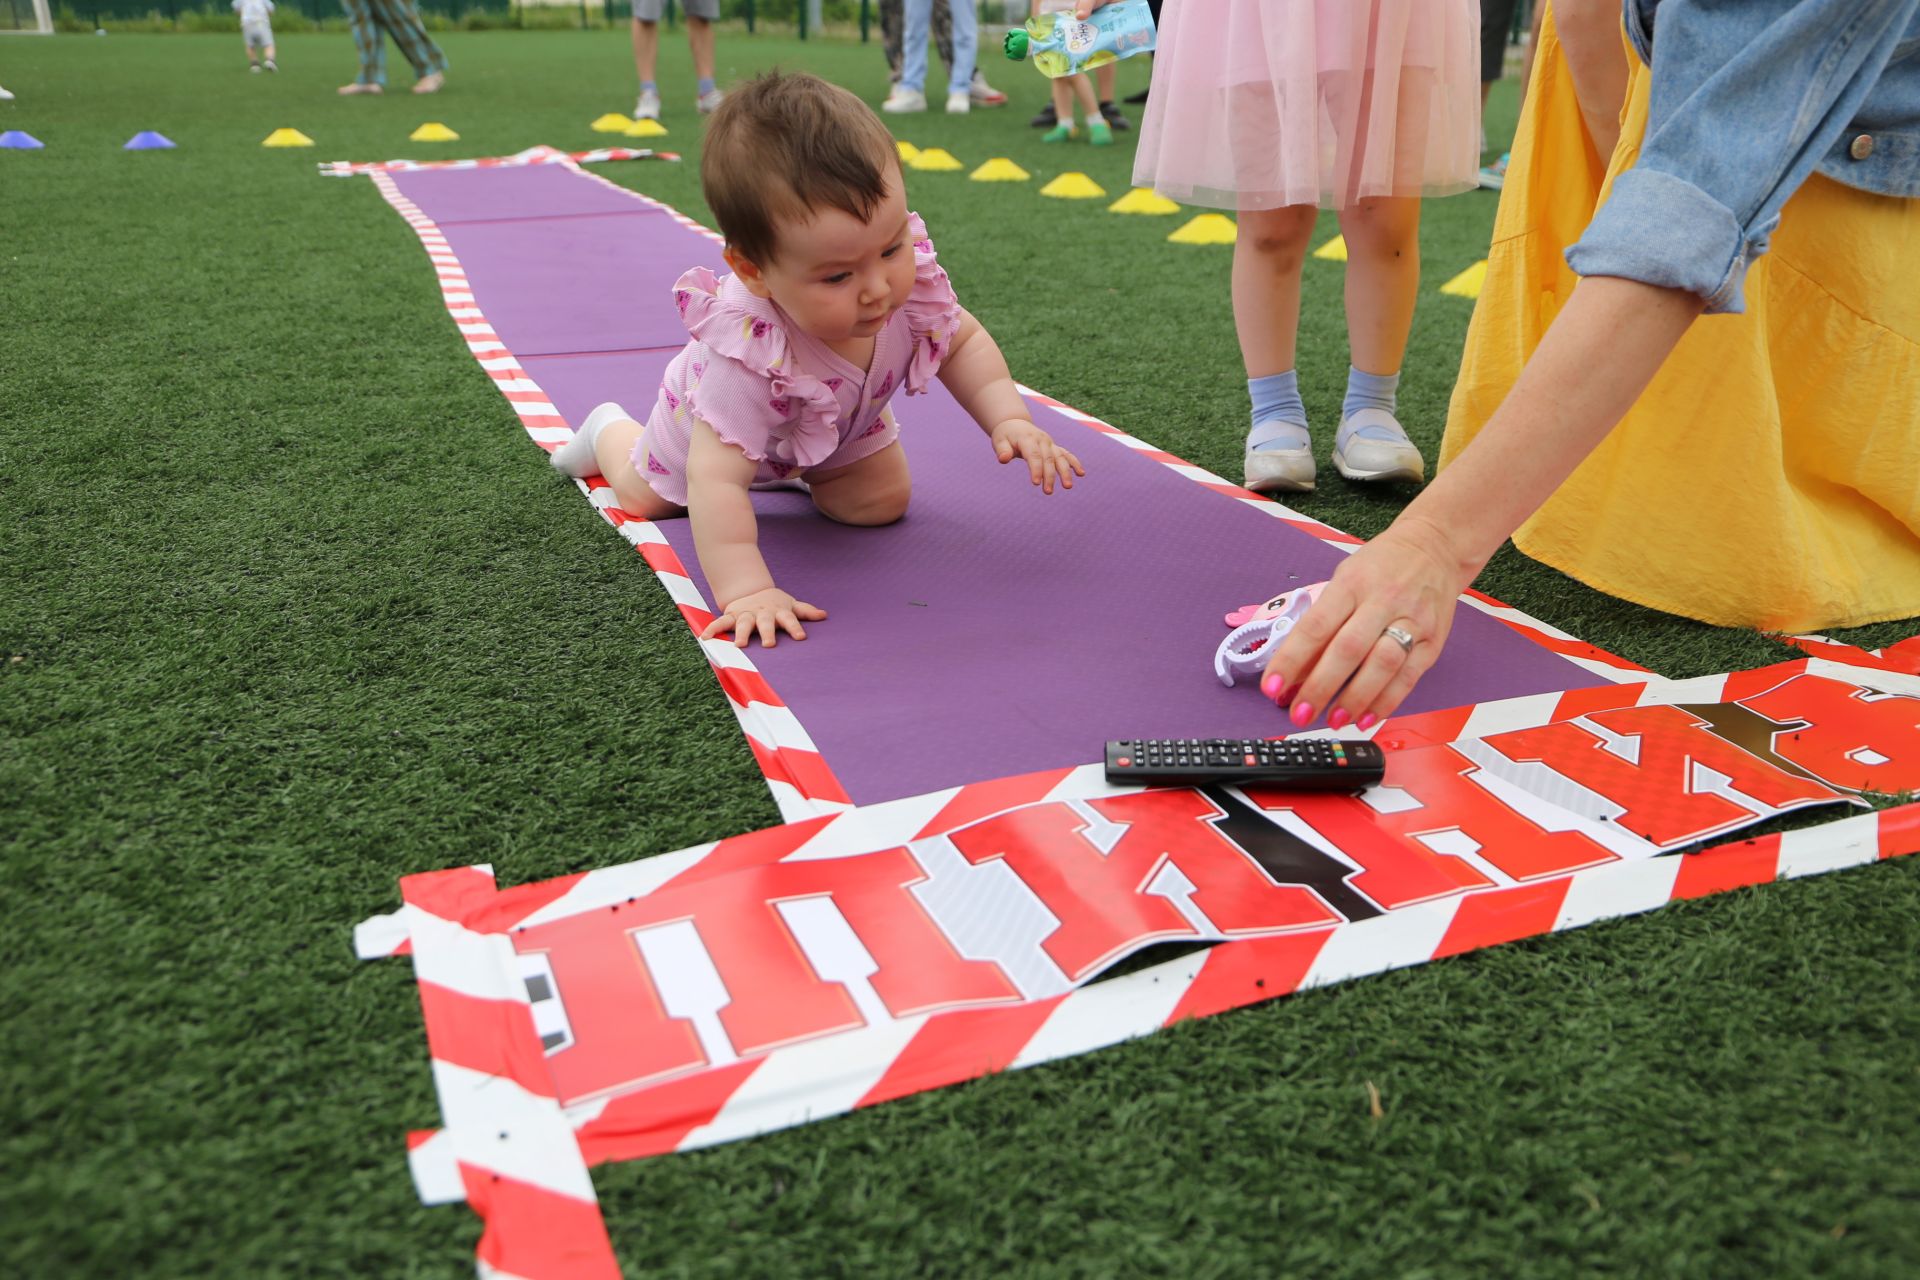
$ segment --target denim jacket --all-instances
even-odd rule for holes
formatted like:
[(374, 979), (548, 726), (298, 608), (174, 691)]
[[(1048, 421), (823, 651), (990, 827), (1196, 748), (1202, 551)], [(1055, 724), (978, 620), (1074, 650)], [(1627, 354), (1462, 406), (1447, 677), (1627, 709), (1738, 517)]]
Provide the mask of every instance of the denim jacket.
[(1706, 300), (1708, 313), (1742, 311), (1746, 269), (1764, 252), (1783, 206), (1814, 171), (1857, 189), (1902, 198), (1920, 197), (1920, 0), (1624, 0), (1628, 38), (1652, 72), (1647, 128), (1637, 163), (1615, 179), (1610, 196), (1566, 258), (1581, 276), (1616, 276), (1693, 292)]

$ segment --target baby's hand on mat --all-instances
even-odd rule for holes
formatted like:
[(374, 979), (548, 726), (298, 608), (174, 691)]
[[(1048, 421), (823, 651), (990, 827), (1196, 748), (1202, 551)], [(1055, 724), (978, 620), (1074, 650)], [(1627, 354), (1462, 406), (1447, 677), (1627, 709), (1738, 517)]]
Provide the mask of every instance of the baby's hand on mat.
[(725, 605), (724, 611), (711, 622), (700, 635), (703, 640), (734, 631), (734, 642), (743, 649), (757, 632), (763, 647), (774, 647), (779, 630), (784, 629), (794, 640), (804, 640), (807, 636), (801, 621), (818, 621), (828, 617), (825, 611), (795, 598), (777, 587), (771, 587), (739, 598)]
[(1084, 468), (1073, 454), (1059, 445), (1043, 430), (1029, 420), (1017, 418), (1001, 422), (989, 435), (1000, 464), (1010, 463), (1017, 455), (1027, 463), (1033, 483), (1042, 487), (1044, 493), (1052, 494), (1056, 479), (1061, 487), (1071, 489), (1074, 475), (1085, 476)]

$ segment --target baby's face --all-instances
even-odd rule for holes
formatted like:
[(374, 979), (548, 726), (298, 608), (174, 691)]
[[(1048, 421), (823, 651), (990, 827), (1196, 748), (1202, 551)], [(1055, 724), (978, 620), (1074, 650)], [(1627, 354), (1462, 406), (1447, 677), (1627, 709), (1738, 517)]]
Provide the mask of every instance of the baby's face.
[(885, 195), (867, 222), (834, 207), (816, 211), (806, 222), (779, 224), (777, 261), (760, 269), (761, 287), (804, 331), (824, 342), (834, 343), (874, 337), (907, 299), (913, 284), (915, 267), (903, 187), (896, 167), (889, 179)]

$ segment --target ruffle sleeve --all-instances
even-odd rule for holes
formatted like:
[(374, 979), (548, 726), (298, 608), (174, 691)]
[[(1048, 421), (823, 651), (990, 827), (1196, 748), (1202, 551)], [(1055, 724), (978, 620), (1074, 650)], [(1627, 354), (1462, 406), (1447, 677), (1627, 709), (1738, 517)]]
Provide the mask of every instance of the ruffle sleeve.
[(797, 368), (782, 324), (720, 296), (720, 286), (710, 269), (696, 268), (685, 273), (675, 284), (674, 302), (690, 335), (708, 349), (712, 359), (692, 362), (682, 403), (667, 406), (676, 414), (683, 411), (708, 424), (715, 434), (750, 458), (804, 469), (822, 463), (838, 449), (840, 406), (833, 392), (819, 379)]
[(903, 310), (907, 315), (913, 350), (904, 385), (907, 394), (923, 393), (949, 354), (964, 314), (945, 271), (938, 264), (935, 250), (920, 216), (912, 213), (909, 224), (915, 258), (915, 280)]

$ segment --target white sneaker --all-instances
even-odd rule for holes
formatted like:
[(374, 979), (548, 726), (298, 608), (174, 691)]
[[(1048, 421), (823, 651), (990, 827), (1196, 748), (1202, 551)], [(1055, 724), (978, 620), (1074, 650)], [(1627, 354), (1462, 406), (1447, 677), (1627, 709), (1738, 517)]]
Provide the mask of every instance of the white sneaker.
[(970, 96), (974, 106), (993, 107), (1005, 105), (1008, 100), (1007, 95), (990, 84), (980, 70), (976, 69), (970, 85)]
[(1424, 461), (1417, 447), (1412, 444), (1394, 415), (1381, 409), (1364, 409), (1343, 420), (1337, 432), (1333, 460), (1338, 471), (1349, 480), (1365, 482), (1408, 480), (1418, 482), (1424, 480)]
[(634, 119), (658, 120), (661, 109), (661, 100), (656, 90), (642, 90), (638, 96), (633, 113)]
[(14, 100), (15, 96), (12, 92), (5, 90), (4, 87), (0, 87), (0, 101), (9, 101)]
[(1309, 492), (1315, 489), (1316, 471), (1310, 435), (1306, 427), (1298, 426), (1287, 432), (1293, 447), (1246, 448), (1243, 461), (1243, 485), (1257, 493)]
[(710, 113), (716, 110), (723, 100), (725, 96), (723, 91), (716, 87), (697, 97), (697, 108), (700, 113)]
[(551, 465), (564, 474), (577, 478), (589, 477), (601, 473), (595, 450), (598, 436), (608, 423), (631, 417), (617, 402), (605, 402), (593, 409), (571, 439), (550, 454)]
[(250, 64), (249, 69), (250, 73), (259, 73), (262, 71), (262, 67), (258, 64)]
[(274, 60), (268, 59), (263, 64), (266, 70), (270, 72), (277, 72), (277, 66)]
[(897, 114), (923, 112), (927, 109), (927, 99), (921, 90), (909, 89), (896, 85), (881, 106), (883, 112)]
[(949, 93), (946, 104), (946, 113), (951, 114), (966, 114), (970, 112), (972, 103), (970, 92), (966, 90)]

